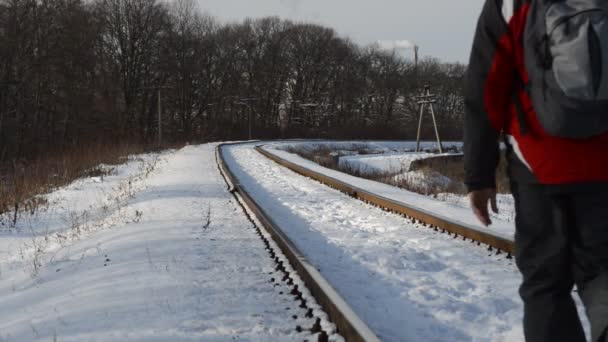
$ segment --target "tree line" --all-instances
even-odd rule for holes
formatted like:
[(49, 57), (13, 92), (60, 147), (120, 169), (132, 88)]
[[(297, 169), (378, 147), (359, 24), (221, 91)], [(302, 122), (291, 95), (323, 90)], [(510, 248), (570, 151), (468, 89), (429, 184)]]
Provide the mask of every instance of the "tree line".
[[(465, 66), (427, 58), (416, 64), (396, 54), (380, 50), (378, 46), (359, 46), (328, 27), (271, 17), (232, 23), (222, 23), (199, 10), (193, 0), (176, 0), (170, 3), (150, 0), (0, 0), (0, 165), (9, 160), (28, 158), (80, 145), (128, 142), (154, 146), (159, 132), (159, 106), (161, 110), (160, 126), (164, 143), (175, 143), (254, 138), (376, 138), (409, 139), (414, 138), (418, 123), (418, 97), (424, 85), (430, 85), (437, 98), (436, 108), (441, 132), (445, 138), (460, 139), (463, 110), (462, 84)], [(433, 131), (428, 117), (424, 135), (431, 139)]]

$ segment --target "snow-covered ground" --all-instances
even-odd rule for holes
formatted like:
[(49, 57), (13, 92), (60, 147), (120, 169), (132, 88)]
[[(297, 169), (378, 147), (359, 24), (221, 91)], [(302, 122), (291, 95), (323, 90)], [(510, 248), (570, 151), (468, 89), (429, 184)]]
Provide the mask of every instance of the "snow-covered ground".
[[(384, 341), (523, 341), (521, 322), (523, 309), (517, 293), (520, 277), (512, 260), (487, 252), (486, 248), (441, 234), (415, 224), (401, 217), (370, 206), (293, 172), (263, 157), (253, 150), (253, 144), (227, 148), (227, 161), (242, 184), (258, 201), (349, 303), (360, 316)], [(414, 200), (424, 208), (461, 221), (471, 221), (470, 212), (423, 196), (407, 194), (405, 199)], [(320, 167), (313, 163), (283, 151), (271, 151), (307, 167)], [(388, 192), (388, 196), (404, 199), (402, 190), (389, 191), (386, 184), (372, 184), (373, 189)], [(360, 182), (353, 177), (327, 170), (332, 177), (355, 182)], [(512, 224), (506, 224), (501, 232), (512, 235)], [(356, 183), (364, 187), (370, 184)]]
[[(415, 151), (416, 146), (416, 142), (412, 141), (344, 141), (322, 140), (292, 140), (279, 142), (274, 144), (278, 149), (287, 150), (292, 148), (301, 149), (305, 151), (312, 151), (321, 147), (337, 151), (352, 151), (356, 150), (365, 151), (365, 154), (393, 153), (396, 152), (410, 152)], [(423, 141), (420, 146), (423, 151), (428, 151), (437, 149), (437, 143), (433, 142)], [(443, 142), (442, 145), (446, 150), (458, 149), (462, 147), (462, 142)]]
[[(434, 189), (434, 184), (460, 186), (441, 174), (432, 174), (410, 169), (411, 163), (418, 160), (441, 155), (424, 152), (413, 152), (417, 143), (411, 141), (365, 142), (295, 141), (297, 142), (276, 142), (265, 145), (276, 154), (299, 165), (307, 167), (328, 175), (348, 180), (352, 184), (376, 192), (382, 190), (387, 194), (395, 195), (396, 190), (393, 186), (383, 187), (377, 182), (362, 180), (355, 177), (345, 177), (344, 173), (335, 171), (319, 166), (314, 163), (289, 152), (294, 151), (312, 151), (322, 146), (335, 151), (339, 159), (339, 166), (363, 176), (386, 175), (390, 177), (392, 184), (397, 184), (405, 182), (421, 189)], [(463, 195), (448, 193), (441, 193), (432, 196), (432, 200), (425, 200), (420, 196), (407, 191), (397, 191), (401, 196), (389, 198), (398, 199), (405, 203), (423, 208), (431, 204), (432, 211), (454, 217), (463, 218), (465, 223), (477, 225), (477, 220), (470, 214), (468, 198)], [(491, 229), (496, 229), (507, 236), (513, 237), (515, 214), (513, 196), (500, 194), (497, 197), (499, 214), (490, 213), (496, 224)], [(458, 142), (443, 143), (446, 149), (460, 149), (463, 144)], [(421, 142), (421, 147), (427, 150), (435, 148), (436, 143), (430, 142)], [(359, 154), (355, 151), (365, 151), (372, 154)], [(449, 205), (442, 205), (437, 201), (445, 202)], [(454, 213), (454, 209), (462, 209), (458, 212)]]
[[(352, 170), (355, 174), (365, 176), (390, 176), (390, 184), (398, 184), (404, 182), (422, 190), (427, 188), (434, 191), (436, 184), (441, 184), (459, 187), (461, 185), (446, 177), (437, 173), (431, 174), (409, 169), (413, 161), (442, 155), (426, 152), (415, 152), (416, 143), (411, 141), (375, 141), (369, 142), (363, 141), (343, 142), (321, 141), (292, 141), (268, 144), (270, 148), (277, 150), (284, 156), (284, 152), (303, 151), (313, 151), (321, 147), (334, 150), (333, 154), (337, 157), (339, 167), (344, 170)], [(497, 198), (499, 214), (490, 213), (494, 220), (503, 221), (512, 227), (515, 219), (514, 202), (512, 196), (499, 194)], [(469, 204), (467, 196), (450, 193), (440, 193), (433, 195), (433, 199), (448, 203), (453, 207), (460, 207), (468, 212)], [(456, 142), (448, 142), (443, 144), (445, 149), (456, 150), (462, 149), (462, 143)], [(422, 142), (420, 147), (424, 150), (431, 150), (436, 148), (436, 142)], [(299, 163), (301, 158), (294, 156), (292, 161)], [(358, 154), (362, 150), (367, 154)]]
[(387, 153), (367, 155), (361, 155), (341, 156), (338, 163), (339, 167), (352, 170), (362, 175), (385, 174), (395, 175), (410, 171), (411, 163), (417, 160), (428, 158), (436, 155), (424, 152), (390, 152), (392, 153)]
[(15, 228), (3, 227), (0, 236), (0, 341), (280, 341), (303, 340), (312, 336), (308, 332), (296, 333), (295, 326), (310, 327), (313, 323), (288, 295), (289, 288), (285, 284), (274, 285), (271, 281), (275, 266), (246, 216), (228, 191), (215, 163), (213, 144), (160, 154), (140, 156), (117, 168), (112, 176), (79, 180), (49, 195), (49, 207), (31, 216), (23, 215)]
[[(505, 222), (502, 224), (511, 224), (514, 230), (515, 218), (515, 205), (513, 196), (509, 194), (497, 194), (497, 205), (499, 210), (498, 214), (491, 212), (492, 219), (496, 222)], [(470, 211), (470, 203), (468, 197), (449, 193), (441, 193), (436, 196), (436, 199), (461, 208), (467, 211)]]
[[(291, 162), (342, 181), (346, 183), (393, 200), (445, 217), (453, 221), (462, 223), (481, 230), (490, 230), (493, 234), (513, 240), (514, 232), (514, 224), (512, 220), (512, 201), (501, 197), (501, 208), (505, 210), (498, 215), (492, 213), (493, 225), (489, 227), (482, 227), (470, 209), (465, 197), (448, 195), (438, 196), (439, 200), (434, 198), (418, 194), (383, 183), (353, 176), (334, 170), (323, 167), (309, 160), (288, 152), (283, 147), (283, 142), (265, 144), (264, 148), (276, 155)], [(424, 176), (413, 174), (420, 181), (424, 181)]]
[[(316, 339), (307, 332), (296, 333), (295, 326), (310, 327), (313, 323), (293, 299), (286, 284), (272, 284), (274, 265), (252, 225), (228, 191), (215, 163), (213, 144), (136, 157), (107, 177), (82, 179), (49, 195), (49, 207), (32, 215), (23, 214), (13, 229), (4, 216), (0, 234), (0, 341), (296, 341)], [(262, 157), (250, 144), (227, 148), (228, 161), (241, 182), (363, 319), (385, 341), (522, 341), (521, 325), (522, 307), (516, 291), (520, 278), (512, 261), (489, 253), (483, 248), (413, 224), (401, 217), (381, 211), (292, 172)], [(460, 215), (462, 211), (447, 211), (443, 215)], [(443, 210), (430, 204), (427, 210)], [(316, 308), (315, 315), (324, 316)]]

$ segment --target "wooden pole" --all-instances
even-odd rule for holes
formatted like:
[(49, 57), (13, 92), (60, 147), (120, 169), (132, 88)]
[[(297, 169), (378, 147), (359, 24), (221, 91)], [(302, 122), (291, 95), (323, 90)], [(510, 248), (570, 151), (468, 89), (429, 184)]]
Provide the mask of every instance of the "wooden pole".
[(430, 109), (432, 117), (438, 145), (439, 152), (442, 153), (443, 153), (443, 149), (442, 144), (439, 133), (437, 124), (434, 110), (433, 103), (430, 103)]
[(433, 104), (435, 103), (434, 97), (435, 96), (431, 94), (429, 86), (425, 86), (424, 89), (423, 95), (419, 96), (420, 101), (417, 103), (420, 105), (419, 122), (418, 126), (417, 137), (416, 152), (420, 152), (420, 140), (421, 136), (422, 122), (424, 114), (425, 106), (428, 105), (432, 118), (438, 146), (439, 153), (443, 153), (443, 149), (442, 144), (439, 133), (436, 117)]
[(425, 104), (422, 100), (420, 103), (419, 101), (420, 108), (419, 117), (419, 121), (417, 133), (417, 139), (416, 152), (419, 152), (420, 150), (420, 144), (421, 132), (423, 116)]

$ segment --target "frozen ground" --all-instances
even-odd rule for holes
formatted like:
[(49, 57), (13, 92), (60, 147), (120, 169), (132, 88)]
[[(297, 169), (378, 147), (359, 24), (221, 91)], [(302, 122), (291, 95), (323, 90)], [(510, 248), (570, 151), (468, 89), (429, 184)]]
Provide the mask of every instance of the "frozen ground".
[[(10, 227), (6, 216), (0, 235), (0, 341), (288, 341), (315, 340), (308, 332), (296, 333), (294, 326), (312, 326), (290, 297), (279, 294), (289, 289), (269, 283), (274, 266), (251, 225), (227, 190), (214, 162), (214, 145), (203, 145), (157, 155), (140, 156), (117, 168), (111, 177), (82, 179), (49, 195), (49, 207), (32, 215), (22, 215), (16, 227)], [(516, 292), (519, 276), (511, 262), (480, 247), (416, 226), (399, 216), (383, 212), (276, 165), (246, 145), (230, 148), (229, 160), (238, 177), (347, 301), (384, 341), (521, 341), (521, 305)]]
[[(512, 218), (512, 204), (507, 199), (501, 198), (501, 207), (503, 211), (499, 216), (492, 213), (493, 225), (487, 228), (481, 226), (469, 208), (465, 197), (448, 195), (438, 196), (440, 200), (408, 191), (383, 183), (352, 176), (341, 172), (323, 167), (313, 162), (286, 151), (284, 147), (286, 143), (279, 142), (266, 144), (265, 148), (271, 152), (287, 160), (312, 170), (319, 172), (357, 187), (409, 205), (450, 219), (479, 229), (489, 230), (494, 234), (513, 240), (514, 232), (514, 224)], [(414, 172), (410, 175), (419, 181), (425, 181), (423, 176)], [(403, 142), (401, 146), (407, 146), (412, 143)]]
[[(515, 206), (513, 196), (509, 194), (497, 194), (497, 204), (499, 211), (498, 215), (492, 212), (491, 215), (493, 220), (512, 224), (514, 228), (515, 216)], [(469, 199), (465, 196), (448, 193), (441, 193), (436, 196), (437, 199), (461, 208), (465, 210), (470, 210), (470, 206)]]
[(437, 155), (423, 152), (390, 152), (379, 154), (343, 156), (339, 157), (339, 167), (353, 170), (363, 175), (384, 174), (389, 174), (394, 175), (410, 171), (410, 166), (413, 161), (427, 158)]
[[(298, 175), (262, 157), (249, 145), (228, 148), (227, 161), (241, 182), (300, 248), (376, 333), (385, 341), (523, 341), (521, 322), (523, 309), (517, 293), (520, 277), (512, 261), (490, 254), (486, 249), (413, 224), (399, 216), (372, 207), (309, 179)], [(457, 209), (442, 213), (456, 219), (469, 220), (458, 216), (464, 211)], [(442, 205), (424, 208), (440, 211), (447, 203), (433, 201)], [(310, 166), (314, 164), (300, 159), (298, 163)], [(289, 153), (274, 150), (284, 158)], [(351, 181), (350, 177), (331, 174)], [(399, 190), (393, 196), (403, 196)]]
[[(433, 188), (433, 183), (438, 183), (446, 185), (459, 186), (446, 177), (438, 174), (432, 176), (427, 173), (410, 170), (410, 164), (416, 160), (439, 156), (439, 155), (426, 152), (413, 152), (417, 143), (409, 141), (368, 142), (364, 141), (355, 142), (303, 141), (297, 142), (281, 142), (269, 144), (270, 148), (280, 151), (276, 153), (286, 156), (285, 152), (295, 149), (307, 151), (311, 151), (322, 146), (334, 150), (339, 157), (339, 166), (352, 170), (363, 176), (388, 175), (397, 183), (404, 181), (421, 189), (426, 187)], [(503, 226), (500, 230), (512, 236), (513, 224), (515, 216), (514, 209), (514, 204), (512, 196), (499, 194), (497, 199), (499, 210), (498, 214), (491, 213), (493, 219), (503, 223), (496, 224)], [(453, 207), (458, 207), (468, 212), (469, 208), (468, 198), (462, 195), (447, 193), (441, 193), (432, 197), (436, 200), (446, 202), (450, 206), (444, 206), (450, 215)], [(421, 203), (418, 196), (409, 196), (402, 196), (402, 200), (409, 200), (405, 203), (424, 205), (435, 201)], [(459, 150), (463, 144), (456, 142), (448, 142), (443, 144), (446, 149)], [(436, 142), (422, 142), (421, 147), (427, 151), (436, 147)], [(301, 165), (303, 159), (294, 155), (286, 158)], [(358, 154), (358, 151), (364, 151), (372, 154)], [(476, 224), (476, 220), (467, 220), (468, 223)], [(313, 164), (303, 162), (307, 165), (317, 169)], [(327, 170), (325, 167), (317, 170)], [(364, 182), (358, 182), (360, 186)]]
[[(293, 140), (289, 141), (280, 142), (273, 144), (279, 149), (284, 150), (288, 150), (292, 147), (311, 151), (321, 147), (326, 147), (332, 150), (341, 151), (339, 150), (348, 151), (359, 150), (363, 151), (367, 154), (403, 152), (411, 152), (415, 150), (416, 146), (416, 142), (410, 141), (339, 141), (317, 140), (303, 140), (301, 141)], [(437, 149), (437, 142), (421, 142), (421, 149), (425, 151), (433, 150)], [(442, 144), (445, 149), (457, 149), (462, 147), (462, 142), (443, 142)]]
[(128, 164), (117, 168), (114, 176), (80, 180), (50, 195), (48, 209), (33, 216), (23, 216), (16, 227), (10, 229), (6, 222), (0, 237), (0, 341), (251, 341), (293, 341), (311, 338), (310, 333), (295, 333), (295, 325), (313, 326), (291, 299), (279, 293), (289, 291), (282, 285), (274, 287), (270, 280), (274, 265), (245, 215), (234, 201), (218, 171), (214, 157), (215, 144), (197, 147), (187, 147), (179, 151), (133, 158)]

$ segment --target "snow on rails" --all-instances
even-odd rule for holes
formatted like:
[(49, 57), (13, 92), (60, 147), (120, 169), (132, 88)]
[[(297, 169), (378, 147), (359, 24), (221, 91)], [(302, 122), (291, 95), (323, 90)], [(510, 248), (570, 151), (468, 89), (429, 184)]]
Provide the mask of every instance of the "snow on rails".
[[(370, 329), (355, 313), (341, 296), (306, 258), (283, 232), (279, 226), (273, 221), (240, 184), (225, 162), (223, 156), (222, 148), (228, 144), (218, 145), (216, 156), (218, 166), (230, 190), (256, 227), (257, 233), (263, 241), (270, 256), (277, 264), (276, 270), (283, 278), (271, 278), (272, 283), (281, 281), (293, 287), (290, 294), (294, 296), (295, 300), (301, 302), (300, 307), (308, 310), (306, 315), (309, 319), (318, 312), (309, 306), (310, 301), (316, 299), (337, 328), (336, 332), (342, 336), (348, 341), (379, 341), (378, 337)], [(319, 333), (318, 341), (327, 341), (329, 334), (321, 324), (322, 318), (326, 319), (324, 311), (321, 317), (317, 317), (314, 324), (309, 330), (314, 334)], [(303, 286), (310, 290), (310, 294), (303, 296), (302, 290)], [(298, 326), (298, 330), (304, 329)]]
[(453, 234), (454, 238), (462, 237), (476, 243), (487, 245), (491, 252), (494, 248), (498, 253), (503, 252), (507, 253), (507, 258), (511, 258), (514, 247), (513, 239), (495, 234), (489, 231), (483, 231), (471, 225), (453, 220), (440, 214), (436, 213), (401, 202), (383, 196), (363, 189), (356, 186), (289, 161), (269, 151), (261, 145), (255, 147), (255, 150), (269, 159), (299, 174), (341, 191), (352, 197), (391, 212), (399, 214), (405, 217), (430, 228), (444, 233)]
[[(338, 181), (326, 187), (326, 181), (319, 182), (283, 166), (268, 158), (260, 146), (267, 142), (222, 145), (218, 153), (223, 152), (220, 164), (232, 174), (232, 187), (235, 195), (246, 194), (248, 211), (272, 227), (270, 236), (280, 247), (285, 239), (297, 253), (283, 251), (314, 297), (346, 340), (370, 340), (403, 341), (436, 340), (468, 341), (521, 340), (521, 303), (517, 300), (518, 274), (512, 259), (507, 259), (513, 247), (507, 230), (503, 235), (484, 232), (435, 214), (437, 207), (424, 206), (425, 210), (406, 207), (407, 213), (388, 205), (394, 200), (387, 195), (383, 207), (372, 203), (367, 191)], [(372, 338), (351, 335), (342, 324), (343, 317), (333, 311), (324, 298), (326, 289), (313, 284), (302, 273), (302, 268), (316, 273), (353, 313), (369, 330)], [(465, 248), (461, 226), (478, 233), (466, 232), (465, 239), (477, 239), (490, 244), (492, 251), (488, 253), (485, 247)], [(455, 237), (439, 233), (444, 229)], [(301, 259), (309, 266), (298, 265)], [(455, 213), (448, 210), (447, 215)]]

